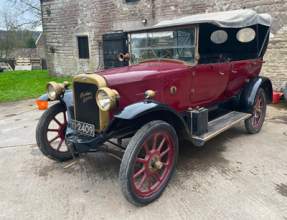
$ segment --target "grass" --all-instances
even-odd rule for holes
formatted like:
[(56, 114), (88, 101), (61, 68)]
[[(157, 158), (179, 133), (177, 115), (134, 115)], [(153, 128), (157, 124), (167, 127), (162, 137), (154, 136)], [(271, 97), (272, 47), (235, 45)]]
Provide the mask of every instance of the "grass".
[(30, 71), (16, 71), (4, 72), (0, 73), (0, 102), (6, 102), (11, 101), (22, 100), (32, 98), (37, 98), (42, 95), (46, 93), (46, 84), (51, 81), (54, 81), (60, 83), (66, 81), (72, 82), (72, 78), (54, 78), (49, 76), (46, 70), (34, 70)]

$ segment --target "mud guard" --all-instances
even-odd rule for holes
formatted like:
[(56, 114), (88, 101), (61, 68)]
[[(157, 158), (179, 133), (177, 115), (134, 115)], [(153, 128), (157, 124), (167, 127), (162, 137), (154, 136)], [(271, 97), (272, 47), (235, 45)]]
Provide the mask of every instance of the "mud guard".
[[(186, 139), (190, 141), (196, 146), (202, 146), (202, 144), (192, 139), (191, 134), (186, 122), (182, 116), (178, 112), (168, 105), (157, 101), (147, 100), (149, 101), (143, 101), (134, 103), (115, 113), (114, 116), (115, 119), (130, 120), (139, 119), (145, 116), (146, 120), (145, 123), (147, 123), (151, 120), (161, 120), (165, 121), (173, 126), (178, 136), (182, 136)], [(161, 116), (158, 119), (157, 116)], [(138, 120), (139, 122), (142, 120)]]
[(253, 114), (253, 108), (256, 95), (259, 88), (260, 88), (264, 89), (266, 97), (266, 104), (268, 104), (272, 103), (273, 97), (273, 93), (272, 84), (269, 78), (259, 76), (253, 78), (245, 85), (240, 93), (238, 98), (238, 102), (236, 108), (237, 111)]
[(47, 94), (45, 94), (43, 95), (38, 98), (37, 99), (37, 100), (42, 101), (54, 101), (50, 99)]
[[(66, 106), (67, 110), (68, 120), (69, 123), (71, 119), (74, 119), (74, 112), (73, 95), (73, 90), (71, 89), (66, 89), (64, 93), (59, 101)], [(38, 98), (38, 100), (43, 101), (54, 101), (49, 98), (47, 94), (44, 94)], [(67, 134), (70, 130), (70, 126), (68, 123), (67, 132)], [(56, 99), (55, 101), (57, 101)]]

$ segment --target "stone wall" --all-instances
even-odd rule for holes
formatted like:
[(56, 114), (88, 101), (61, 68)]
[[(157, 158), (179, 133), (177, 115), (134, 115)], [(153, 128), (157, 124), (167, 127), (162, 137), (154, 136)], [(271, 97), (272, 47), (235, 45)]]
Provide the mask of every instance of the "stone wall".
[(9, 57), (10, 58), (35, 58), (39, 57), (37, 55), (37, 49), (33, 48), (23, 48), (19, 49), (14, 49), (10, 52)]
[[(84, 73), (88, 68), (92, 71), (102, 70), (103, 66), (102, 58), (99, 66), (99, 58), (102, 57), (101, 38), (102, 34), (117, 32), (126, 29), (130, 29), (144, 26), (141, 22), (142, 17), (147, 19), (147, 25), (153, 25), (163, 20), (167, 20), (200, 13), (207, 13), (219, 11), (235, 10), (245, 8), (254, 10), (258, 13), (269, 13), (273, 19), (271, 30), (270, 44), (267, 51), (265, 58), (266, 63), (262, 70), (262, 74), (271, 78), (273, 82), (274, 88), (282, 88), (287, 81), (287, 75), (286, 71), (287, 62), (285, 45), (287, 45), (287, 0), (213, 0), (141, 0), (127, 4), (124, 0), (42, 0), (41, 2), (42, 8), (44, 39), (46, 43), (46, 55), (49, 74), (55, 76), (71, 76), (77, 74)], [(78, 59), (77, 36), (89, 36), (90, 59)], [(54, 48), (54, 52), (50, 51)]]
[(45, 44), (43, 34), (41, 33), (38, 38), (35, 44), (36, 44), (37, 54), (37, 56), (43, 58), (44, 60), (46, 56), (45, 53)]
[(270, 78), (273, 84), (273, 89), (280, 90), (284, 88), (285, 88), (285, 84), (287, 83), (287, 25), (285, 25), (277, 32), (275, 36), (272, 34), (269, 40), (269, 44), (268, 49), (265, 55), (264, 59), (266, 62), (260, 74)]

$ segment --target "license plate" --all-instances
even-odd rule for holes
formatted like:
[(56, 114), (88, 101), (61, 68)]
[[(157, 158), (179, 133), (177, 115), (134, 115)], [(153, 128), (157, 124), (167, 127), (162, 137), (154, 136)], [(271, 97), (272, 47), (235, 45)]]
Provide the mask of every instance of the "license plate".
[(90, 136), (94, 137), (95, 136), (94, 125), (86, 123), (73, 120), (71, 120), (71, 129), (87, 135)]

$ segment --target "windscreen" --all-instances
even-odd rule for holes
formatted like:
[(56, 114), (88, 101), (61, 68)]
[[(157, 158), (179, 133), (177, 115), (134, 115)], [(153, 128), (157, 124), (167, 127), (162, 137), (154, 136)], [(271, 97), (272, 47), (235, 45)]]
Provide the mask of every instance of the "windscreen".
[(194, 63), (195, 59), (195, 28), (187, 28), (185, 29), (177, 29), (165, 31), (158, 31), (146, 33), (139, 33), (131, 34), (131, 43), (132, 63), (150, 59), (171, 59)]

